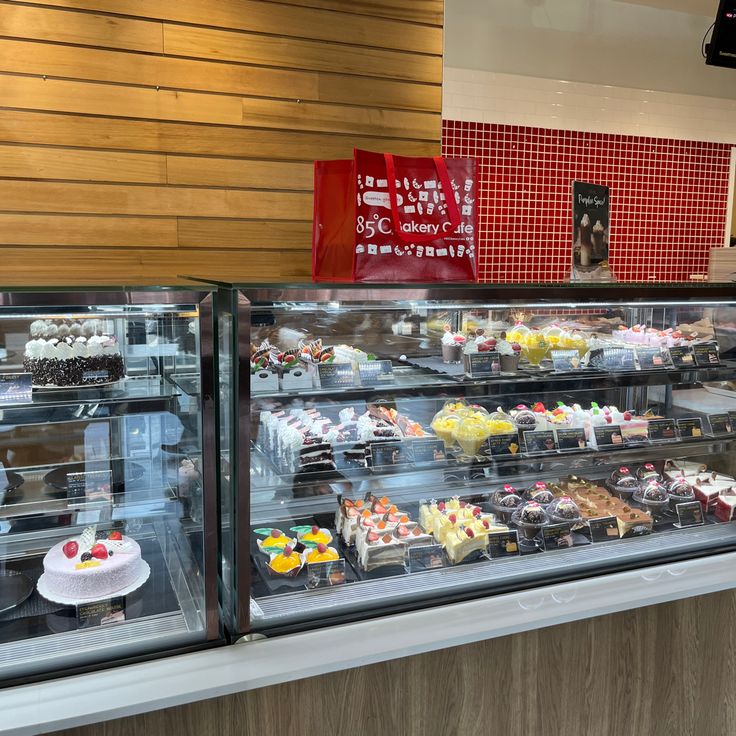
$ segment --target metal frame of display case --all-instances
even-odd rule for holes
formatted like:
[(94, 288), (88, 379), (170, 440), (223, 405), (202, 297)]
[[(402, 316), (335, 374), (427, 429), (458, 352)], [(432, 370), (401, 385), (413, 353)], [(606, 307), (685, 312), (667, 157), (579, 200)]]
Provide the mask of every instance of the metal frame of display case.
[[(324, 307), (335, 310), (369, 311), (378, 302), (433, 302), (441, 309), (503, 308), (507, 306), (585, 308), (586, 304), (643, 307), (690, 305), (717, 306), (720, 300), (736, 300), (734, 285), (661, 285), (639, 284), (478, 285), (474, 284), (421, 285), (371, 284), (217, 284), (232, 290), (230, 306), (238, 320), (235, 354), (239, 355), (236, 382), (239, 466), (244, 469), (232, 491), (237, 511), (237, 548), (233, 550), (240, 573), (235, 583), (238, 603), (230, 624), (237, 635), (256, 629), (263, 634), (280, 634), (475, 598), (648, 566), (659, 562), (704, 556), (736, 549), (736, 524), (724, 524), (690, 531), (679, 540), (676, 552), (666, 539), (667, 533), (609, 543), (577, 559), (578, 549), (507, 561), (497, 560), (491, 565), (471, 565), (359, 583), (342, 589), (324, 589), (300, 593), (297, 607), (291, 594), (271, 596), (256, 603), (250, 599), (250, 413), (251, 409), (250, 376), (245, 367), (250, 343), (251, 306), (290, 302), (295, 310)], [(451, 388), (472, 398), (515, 393), (518, 385), (543, 391), (657, 385), (686, 386), (697, 380), (718, 380), (736, 373), (736, 366), (666, 371), (657, 376), (643, 374), (519, 378), (501, 381), (494, 379), (468, 379), (453, 383)], [(412, 397), (413, 388), (393, 385), (380, 388), (355, 388), (340, 396), (349, 399), (389, 393), (393, 397)], [(736, 446), (735, 439), (692, 441), (690, 449)], [(416, 386), (426, 396), (447, 391), (448, 383), (438, 386)], [(672, 454), (672, 449), (649, 448), (647, 457)], [(638, 453), (634, 448), (617, 451), (617, 455), (630, 461)], [(301, 391), (298, 396), (319, 398), (324, 392), (318, 389)], [(266, 612), (269, 622), (267, 626), (250, 619), (253, 612), (256, 619)], [(369, 611), (364, 602), (369, 599), (381, 602)], [(412, 591), (425, 593), (423, 600), (411, 597)], [(269, 398), (269, 394), (258, 393), (258, 398)], [(286, 392), (271, 395), (287, 398)], [(593, 455), (587, 450), (580, 457)], [(435, 576), (429, 585), (427, 576)]]
[[(104, 646), (109, 651), (101, 661), (79, 662), (69, 666), (61, 644), (50, 645), (48, 661), (54, 663), (48, 670), (36, 671), (3, 681), (0, 688), (43, 679), (92, 671), (109, 664), (117, 666), (200, 649), (225, 643), (220, 614), (218, 580), (220, 550), (219, 533), (219, 500), (216, 456), (218, 447), (216, 439), (217, 421), (215, 367), (217, 356), (215, 351), (214, 302), (217, 291), (197, 284), (193, 287), (119, 287), (91, 286), (81, 289), (53, 287), (47, 289), (10, 287), (0, 290), (0, 307), (7, 308), (17, 307), (27, 312), (36, 309), (60, 308), (89, 309), (93, 316), (97, 307), (193, 304), (199, 306), (199, 383), (202, 443), (202, 540), (203, 550), (202, 587), (204, 598), (202, 641), (192, 643), (186, 635), (170, 631), (165, 621), (130, 621), (122, 626), (71, 631), (63, 635), (71, 651), (69, 659), (73, 659), (75, 644), (84, 639), (85, 651)], [(138, 408), (150, 411), (161, 402), (145, 400), (128, 402)], [(150, 641), (143, 651), (130, 654), (131, 644), (144, 637)], [(162, 638), (161, 648), (150, 644), (154, 636)], [(0, 645), (0, 657), (5, 646), (24, 645), (25, 639), (10, 645)], [(121, 412), (128, 405), (123, 398)]]

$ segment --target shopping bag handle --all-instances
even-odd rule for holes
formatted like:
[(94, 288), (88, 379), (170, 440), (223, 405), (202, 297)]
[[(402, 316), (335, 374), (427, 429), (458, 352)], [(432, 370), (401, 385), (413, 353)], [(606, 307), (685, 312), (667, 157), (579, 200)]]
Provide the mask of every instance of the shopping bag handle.
[(396, 169), (393, 155), (389, 153), (384, 153), (390, 197), (390, 203), (395, 235), (405, 242), (414, 243), (431, 241), (440, 239), (453, 233), (460, 224), (461, 220), (461, 214), (456, 202), (450, 179), (444, 159), (440, 156), (432, 156), (445, 199), (447, 209), (448, 219), (441, 227), (439, 233), (405, 233), (401, 228), (401, 221), (399, 217), (396, 181)]

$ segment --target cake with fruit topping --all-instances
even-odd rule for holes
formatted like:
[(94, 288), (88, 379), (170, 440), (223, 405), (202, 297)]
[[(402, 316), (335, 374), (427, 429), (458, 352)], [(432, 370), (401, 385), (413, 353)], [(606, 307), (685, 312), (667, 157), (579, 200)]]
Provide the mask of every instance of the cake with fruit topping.
[(35, 320), (30, 327), (30, 339), (26, 344), (23, 359), (24, 370), (32, 374), (32, 383), (37, 386), (83, 386), (107, 383), (121, 380), (125, 375), (125, 367), (117, 340), (107, 328), (107, 324), (101, 320), (88, 320), (82, 323), (65, 321), (60, 323), (44, 320)]
[(60, 542), (52, 547), (43, 559), (43, 572), (38, 584), (39, 593), (48, 599), (62, 602), (73, 601), (85, 602), (108, 598), (124, 590), (129, 591), (137, 583), (142, 584), (148, 577), (150, 571), (148, 565), (142, 560), (140, 547), (136, 541), (118, 531), (98, 532), (93, 525), (85, 529), (79, 536)]
[(446, 536), (444, 542), (444, 547), (448, 557), (453, 564), (457, 564), (468, 558), (472, 553), (484, 551), (488, 545), (488, 533), (479, 530), (472, 525), (452, 529)]

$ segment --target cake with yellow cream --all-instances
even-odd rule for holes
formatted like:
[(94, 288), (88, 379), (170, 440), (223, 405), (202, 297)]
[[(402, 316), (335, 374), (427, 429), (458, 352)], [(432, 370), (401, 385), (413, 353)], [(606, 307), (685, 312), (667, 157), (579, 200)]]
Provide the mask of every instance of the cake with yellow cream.
[(293, 549), (290, 545), (286, 545), (280, 553), (272, 554), (268, 563), (268, 567), (272, 574), (287, 576), (294, 576), (299, 573), (304, 564), (304, 557)]
[(320, 563), (338, 560), (339, 556), (338, 552), (333, 548), (329, 547), (322, 543), (319, 543), (316, 548), (312, 549), (307, 555), (306, 561), (311, 564)]

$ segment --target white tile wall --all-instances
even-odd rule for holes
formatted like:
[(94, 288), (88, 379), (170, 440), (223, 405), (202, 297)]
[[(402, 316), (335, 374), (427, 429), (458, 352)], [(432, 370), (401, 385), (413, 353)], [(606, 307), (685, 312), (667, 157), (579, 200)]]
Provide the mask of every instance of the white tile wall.
[(449, 67), (444, 72), (443, 118), (449, 120), (495, 123), (570, 130), (719, 142), (736, 144), (736, 100), (540, 78)]

